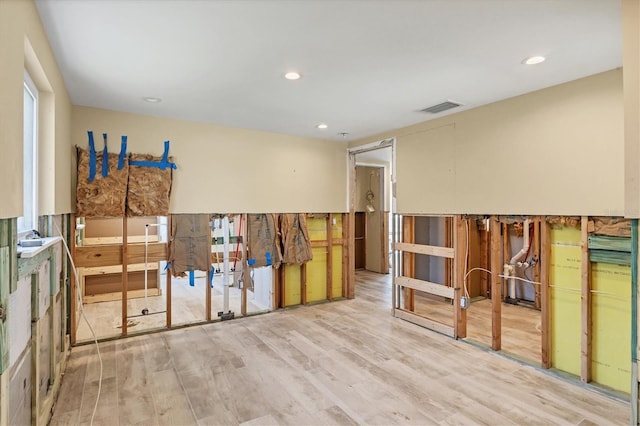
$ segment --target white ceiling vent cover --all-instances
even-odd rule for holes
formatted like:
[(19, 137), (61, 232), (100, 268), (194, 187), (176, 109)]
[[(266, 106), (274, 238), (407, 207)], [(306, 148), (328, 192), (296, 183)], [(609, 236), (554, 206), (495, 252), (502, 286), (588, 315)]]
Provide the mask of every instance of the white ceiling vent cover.
[(449, 100), (446, 101), (441, 103), (421, 110), (421, 112), (432, 113), (430, 114), (435, 114), (451, 109), (456, 108), (464, 104), (459, 103)]

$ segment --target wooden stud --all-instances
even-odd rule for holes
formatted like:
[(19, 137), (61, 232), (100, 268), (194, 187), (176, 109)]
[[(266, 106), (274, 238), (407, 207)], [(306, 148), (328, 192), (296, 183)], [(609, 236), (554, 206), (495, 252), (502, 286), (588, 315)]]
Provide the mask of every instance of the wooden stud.
[(333, 298), (332, 290), (333, 272), (333, 214), (330, 213), (327, 217), (326, 224), (327, 253), (326, 260), (326, 296), (328, 300), (332, 300)]
[[(445, 247), (453, 248), (453, 217), (445, 217)], [(449, 287), (453, 287), (453, 256), (452, 256), (445, 259), (445, 285)]]
[(306, 269), (307, 265), (308, 264), (304, 263), (300, 266), (300, 270), (301, 292), (301, 304), (304, 305), (307, 303), (307, 273)]
[[(488, 227), (482, 231), (479, 232), (480, 241), (479, 245), (480, 253), (479, 266), (484, 269), (490, 270), (490, 237), (489, 239), (490, 231)], [(490, 297), (490, 279), (489, 274), (483, 273), (480, 275), (481, 291), (481, 295), (484, 297)]]
[(582, 332), (581, 339), (581, 373), (580, 375), (581, 381), (587, 383), (591, 381), (591, 364), (592, 352), (591, 348), (592, 340), (591, 328), (592, 329), (590, 272), (591, 266), (589, 259), (588, 240), (588, 216), (582, 216), (581, 221), (581, 317), (582, 321), (581, 328)]
[(128, 315), (127, 311), (128, 283), (128, 268), (127, 270), (128, 262), (127, 263), (128, 255), (127, 251), (128, 247), (128, 243), (127, 216), (123, 217), (122, 232), (123, 232), (122, 239), (123, 243), (121, 247), (122, 253), (121, 257), (123, 261), (122, 264), (122, 328), (121, 326), (122, 336), (127, 336), (127, 327)]
[[(540, 216), (534, 219), (533, 225), (534, 227), (533, 244), (533, 248), (532, 250), (533, 254), (538, 260), (534, 268), (534, 276), (533, 280), (536, 282), (540, 282), (541, 273), (540, 256), (540, 235), (541, 221)], [(534, 285), (535, 293), (535, 297), (534, 302), (537, 309), (541, 309), (541, 289), (539, 285)]]
[[(166, 271), (166, 324), (168, 328), (172, 328), (172, 279), (171, 268), (167, 268)], [(169, 243), (172, 233), (172, 215), (169, 215), (167, 219), (167, 237)], [(167, 250), (166, 260), (168, 264), (170, 262), (169, 255), (169, 250)]]
[[(501, 265), (510, 263), (511, 255), (511, 246), (509, 225), (506, 223), (502, 223), (502, 242), (503, 246), (502, 257), (502, 261)], [(507, 286), (508, 285), (507, 280), (502, 280), (502, 289), (501, 294), (508, 294), (507, 291), (508, 291)]]
[(551, 303), (549, 283), (550, 277), (551, 249), (551, 229), (545, 218), (541, 216), (541, 234), (540, 273), (540, 278), (541, 320), (541, 362), (542, 368), (548, 369), (552, 367), (551, 346), (551, 332), (550, 328), (551, 312)]
[[(402, 240), (403, 243), (409, 243), (413, 244), (415, 240), (415, 217), (411, 216), (403, 216), (402, 219), (403, 223), (402, 228), (403, 235)], [(415, 277), (415, 257), (414, 253), (404, 251), (402, 252), (403, 262), (403, 266), (402, 276), (411, 278)], [(415, 307), (414, 294), (414, 290), (409, 288), (403, 288), (403, 298), (404, 304), (402, 308), (408, 311), (414, 311)]]
[(497, 217), (493, 216), (490, 219), (490, 224), (489, 228), (490, 236), (491, 277), (492, 324), (492, 339), (491, 346), (494, 351), (501, 351), (501, 318), (502, 296), (502, 280), (499, 276), (502, 272), (501, 241), (501, 225)]
[[(77, 303), (78, 296), (77, 291), (76, 277), (75, 272), (70, 274), (70, 340), (70, 345), (76, 345), (77, 320), (76, 315), (78, 306)], [(72, 259), (76, 259), (76, 220), (75, 215), (71, 215), (70, 222), (70, 229), (69, 227), (70, 235), (69, 242)]]
[[(212, 316), (211, 313), (211, 286), (209, 280), (211, 269), (211, 259), (207, 263), (207, 269), (205, 279), (205, 317), (206, 321), (211, 321)], [(223, 292), (226, 287), (228, 283), (224, 281), (223, 286)], [(210, 237), (213, 231), (210, 227), (209, 232)], [(225, 235), (224, 238), (228, 238), (228, 235)], [(211, 223), (210, 217), (208, 222)], [(228, 256), (228, 252), (226, 255)]]
[(455, 252), (454, 263), (453, 286), (454, 290), (454, 328), (456, 338), (465, 338), (467, 333), (466, 326), (466, 309), (462, 309), (460, 300), (465, 294), (463, 284), (465, 271), (466, 255), (466, 250), (467, 240), (465, 222), (469, 219), (463, 219), (459, 215), (454, 217), (454, 248)]
[[(247, 240), (248, 232), (248, 219), (247, 214), (242, 214), (242, 221), (243, 223), (241, 231), (242, 235), (243, 259), (242, 263), (243, 273), (243, 284), (241, 292), (241, 313), (244, 317), (247, 312), (247, 289), (251, 279), (251, 276), (249, 271), (249, 267), (246, 261), (248, 258), (247, 252), (248, 248)], [(272, 279), (272, 294), (273, 292), (273, 287), (275, 284)]]
[(343, 226), (343, 256), (342, 263), (343, 267), (342, 282), (342, 297), (348, 297), (348, 291), (350, 275), (350, 271), (353, 270), (354, 274), (353, 278), (355, 282), (355, 255), (354, 251), (355, 243), (355, 235), (352, 240), (350, 234), (352, 226), (351, 220), (355, 217), (350, 214), (342, 214)]
[(354, 153), (349, 153), (349, 215), (347, 223), (348, 225), (348, 260), (347, 289), (346, 294), (348, 299), (353, 299), (355, 296), (355, 220), (356, 176), (356, 161)]
[(382, 273), (387, 274), (389, 273), (389, 212), (382, 212), (382, 221), (381, 244), (381, 254), (382, 258), (381, 261), (382, 269)]

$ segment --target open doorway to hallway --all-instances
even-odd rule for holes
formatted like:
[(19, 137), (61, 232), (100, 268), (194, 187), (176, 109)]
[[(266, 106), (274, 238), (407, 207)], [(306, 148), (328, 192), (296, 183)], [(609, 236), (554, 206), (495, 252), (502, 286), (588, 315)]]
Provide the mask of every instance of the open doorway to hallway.
[(388, 139), (350, 151), (350, 213), (353, 219), (353, 232), (351, 236), (353, 244), (353, 270), (364, 270), (384, 274), (389, 274), (391, 265), (391, 221), (394, 203), (392, 190), (394, 177), (394, 139)]

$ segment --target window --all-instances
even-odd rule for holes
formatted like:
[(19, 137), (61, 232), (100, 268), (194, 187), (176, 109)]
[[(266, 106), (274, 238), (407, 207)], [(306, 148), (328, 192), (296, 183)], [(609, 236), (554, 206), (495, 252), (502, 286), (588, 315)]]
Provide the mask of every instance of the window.
[(25, 71), (24, 84), (24, 100), (23, 125), (24, 129), (23, 150), (23, 216), (19, 217), (17, 222), (19, 237), (23, 236), (30, 231), (37, 228), (38, 206), (37, 207), (38, 197), (37, 167), (38, 151), (38, 91), (35, 85), (27, 73)]

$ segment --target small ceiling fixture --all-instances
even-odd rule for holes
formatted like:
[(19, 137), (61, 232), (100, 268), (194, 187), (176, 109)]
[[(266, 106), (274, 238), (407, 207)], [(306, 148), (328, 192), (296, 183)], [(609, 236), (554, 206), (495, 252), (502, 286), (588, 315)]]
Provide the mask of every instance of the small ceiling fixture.
[(522, 62), (522, 64), (529, 65), (533, 65), (541, 63), (545, 61), (547, 59), (543, 56), (532, 56), (525, 58)]
[(143, 100), (150, 103), (158, 103), (162, 101), (162, 99), (161, 98), (153, 97), (144, 97)]
[(301, 78), (301, 74), (299, 72), (291, 71), (292, 72), (287, 72), (284, 76), (286, 79), (291, 80), (297, 80)]
[(327, 129), (328, 127), (329, 126), (325, 123), (320, 123), (315, 126), (319, 129)]

